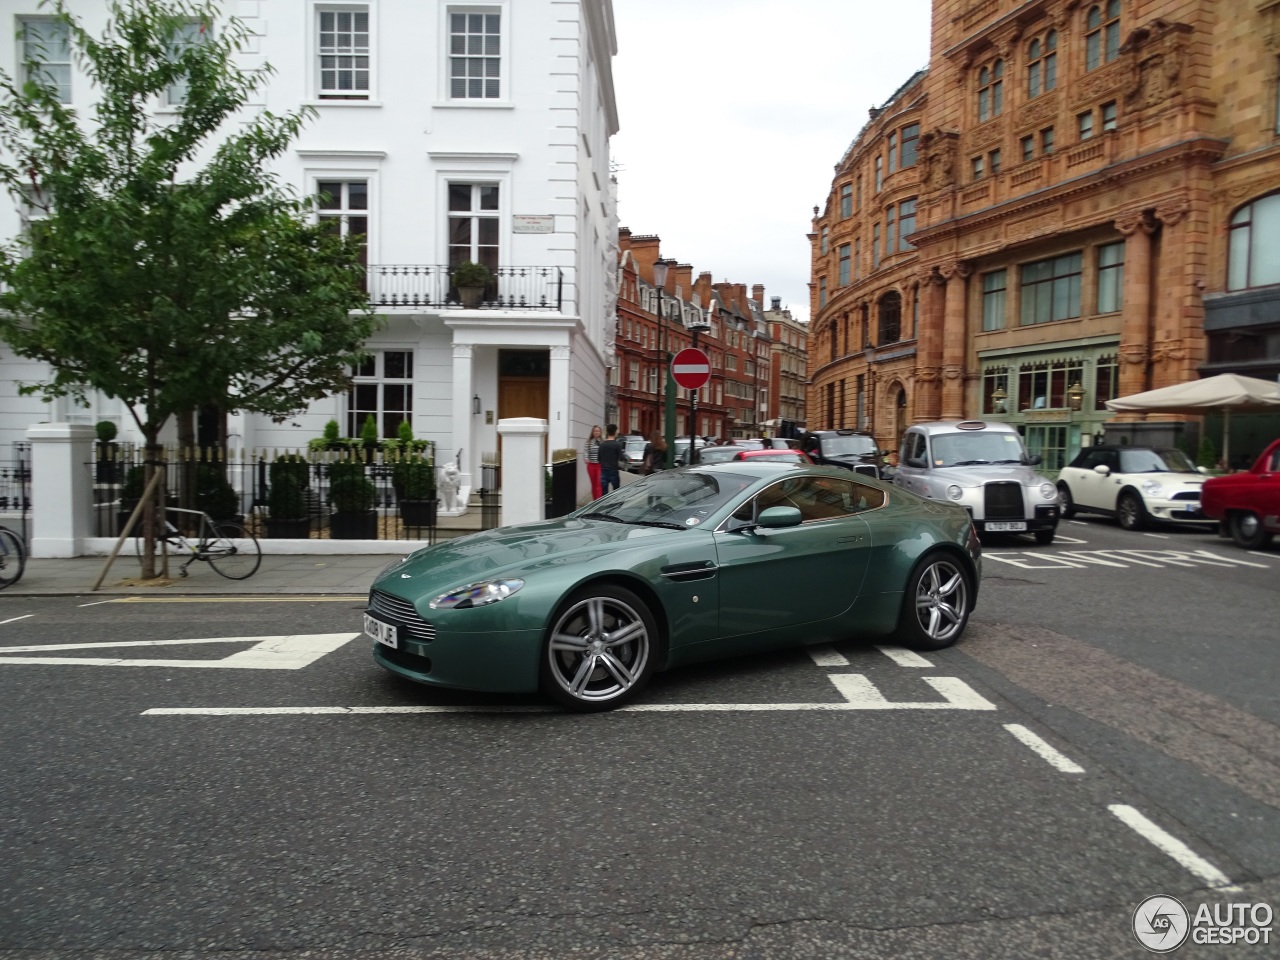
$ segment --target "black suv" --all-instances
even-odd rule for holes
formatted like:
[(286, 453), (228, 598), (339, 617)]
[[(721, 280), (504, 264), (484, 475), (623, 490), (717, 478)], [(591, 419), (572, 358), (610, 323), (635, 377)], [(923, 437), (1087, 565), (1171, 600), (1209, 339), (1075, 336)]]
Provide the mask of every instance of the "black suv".
[(883, 453), (879, 448), (876, 440), (870, 433), (849, 429), (811, 431), (802, 435), (800, 447), (816, 464), (841, 467), (860, 473), (880, 478)]

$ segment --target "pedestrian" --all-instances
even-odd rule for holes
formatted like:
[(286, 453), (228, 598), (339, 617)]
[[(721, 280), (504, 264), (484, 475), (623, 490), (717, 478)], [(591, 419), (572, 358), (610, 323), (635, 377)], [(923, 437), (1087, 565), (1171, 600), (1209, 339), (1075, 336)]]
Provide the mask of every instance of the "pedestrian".
[(617, 439), (618, 428), (616, 424), (607, 424), (606, 429), (606, 439), (597, 446), (597, 457), (601, 488), (601, 496), (619, 488), (620, 484), (619, 468), (620, 461), (623, 451), (623, 443)]
[(598, 458), (598, 451), (603, 440), (602, 431), (600, 425), (594, 425), (591, 429), (589, 436), (584, 447), (586, 467), (591, 487), (591, 497), (593, 501), (601, 496), (601, 470)]
[(646, 445), (642, 460), (641, 474), (651, 474), (666, 468), (667, 461), (667, 445), (661, 432), (656, 430), (652, 432), (650, 441)]

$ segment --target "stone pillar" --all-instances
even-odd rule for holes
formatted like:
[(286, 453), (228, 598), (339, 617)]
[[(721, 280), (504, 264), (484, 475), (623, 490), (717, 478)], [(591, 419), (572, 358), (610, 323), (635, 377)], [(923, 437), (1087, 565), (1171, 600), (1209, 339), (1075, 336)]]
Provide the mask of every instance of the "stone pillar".
[(941, 400), (939, 385), (943, 356), (943, 324), (942, 287), (945, 282), (937, 270), (931, 270), (920, 277), (923, 300), (918, 338), (914, 396), (914, 421), (921, 422), (939, 419)]
[(570, 351), (567, 345), (550, 346), (548, 391), (549, 395), (549, 449), (554, 450), (572, 446), (569, 430), (570, 426)]
[(466, 503), (473, 485), (473, 464), (478, 464), (481, 452), (476, 449), (475, 431), (472, 409), (473, 386), (472, 367), (473, 344), (454, 342), (453, 347), (452, 388), (452, 421), (453, 429), (451, 449), (437, 451), (437, 466), (441, 467), (450, 462), (460, 448), (463, 452), (462, 462), (457, 465), (460, 475), (459, 497), (462, 503)]
[[(1119, 351), (1120, 367), (1119, 397), (1126, 396), (1148, 390), (1147, 376), (1151, 341), (1150, 323), (1151, 305), (1151, 236), (1158, 227), (1143, 209), (1123, 213), (1115, 222), (1116, 229), (1126, 238), (1123, 293), (1123, 319)], [(1142, 414), (1118, 414), (1117, 421), (1140, 421)]]
[(549, 431), (547, 421), (539, 418), (509, 418), (498, 421), (497, 430), (502, 442), (502, 491), (501, 524), (506, 525), (544, 520), (545, 480), (544, 439)]
[(973, 271), (969, 264), (959, 261), (942, 266), (940, 273), (946, 281), (945, 310), (943, 328), (943, 366), (942, 401), (940, 420), (959, 420), (964, 418), (964, 392), (965, 358), (969, 342), (967, 332), (967, 278)]
[[(1151, 388), (1156, 388), (1178, 384), (1196, 377), (1187, 344), (1188, 336), (1199, 336), (1203, 328), (1203, 307), (1191, 282), (1188, 215), (1191, 206), (1184, 197), (1158, 204), (1155, 214), (1161, 225), (1159, 256), (1154, 272), (1154, 315), (1156, 319), (1151, 352)], [(1184, 415), (1164, 415), (1148, 419), (1184, 421)]]
[(93, 443), (96, 434), (93, 425), (65, 423), (44, 423), (28, 427), (27, 437), (32, 447), (31, 469), (32, 527), (30, 549), (32, 557), (74, 557), (82, 555), (85, 540), (93, 534), (92, 462), (94, 458)]

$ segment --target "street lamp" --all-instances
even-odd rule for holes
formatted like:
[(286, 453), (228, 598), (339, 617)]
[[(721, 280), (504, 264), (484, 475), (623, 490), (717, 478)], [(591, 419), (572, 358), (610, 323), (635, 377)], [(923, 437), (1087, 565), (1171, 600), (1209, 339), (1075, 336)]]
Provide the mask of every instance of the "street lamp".
[(1074, 412), (1081, 410), (1085, 392), (1078, 379), (1068, 387), (1067, 393), (1067, 397), (1070, 410)]
[(660, 330), (659, 343), (659, 352), (662, 359), (665, 384), (659, 403), (664, 438), (667, 446), (665, 467), (669, 468), (673, 465), (676, 412), (675, 395), (675, 383), (671, 373), (671, 355), (668, 349), (665, 312), (663, 306), (663, 292), (670, 265), (675, 261), (659, 258), (653, 265), (654, 280), (657, 290), (657, 304)]
[(1001, 414), (1006, 413), (1007, 409), (1005, 405), (1007, 398), (1007, 394), (1002, 385), (998, 385), (991, 395), (991, 399), (993, 406), (993, 412)]
[[(696, 444), (696, 435), (698, 400), (699, 391), (694, 388), (691, 392), (691, 404), (688, 424), (689, 446), (688, 463), (692, 465), (698, 463), (698, 450)], [(692, 345), (694, 350), (698, 349), (698, 342), (699, 334), (711, 331), (711, 326), (704, 322), (700, 322), (689, 326), (692, 336)]]

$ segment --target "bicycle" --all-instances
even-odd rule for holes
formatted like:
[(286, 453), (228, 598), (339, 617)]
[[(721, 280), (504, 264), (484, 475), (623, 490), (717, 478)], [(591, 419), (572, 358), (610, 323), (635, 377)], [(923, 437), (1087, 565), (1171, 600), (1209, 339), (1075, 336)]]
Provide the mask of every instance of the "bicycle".
[[(257, 539), (240, 524), (231, 521), (217, 523), (204, 511), (170, 507), (166, 511), (163, 535), (157, 533), (155, 540), (158, 546), (163, 543), (176, 553), (188, 555), (179, 570), (179, 577), (188, 577), (188, 567), (197, 560), (208, 562), (215, 572), (228, 579), (239, 580), (245, 579), (257, 571), (261, 561), (261, 549)], [(199, 519), (190, 522), (196, 524), (198, 532), (195, 540), (189, 538), (169, 520), (168, 514), (185, 514)], [(145, 535), (140, 533), (135, 535), (136, 552), (140, 560), (145, 549)]]
[(15, 583), (21, 578), (25, 567), (26, 551), (21, 537), (12, 530), (6, 527), (0, 526), (0, 589)]

